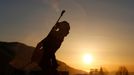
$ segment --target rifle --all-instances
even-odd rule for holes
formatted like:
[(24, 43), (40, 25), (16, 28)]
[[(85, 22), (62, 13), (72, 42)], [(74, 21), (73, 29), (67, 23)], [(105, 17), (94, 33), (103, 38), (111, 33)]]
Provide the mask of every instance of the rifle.
[(62, 10), (61, 14), (57, 21), (56, 20), (56, 25), (58, 23), (60, 19), (63, 15), (65, 12), (65, 10)]
[(57, 21), (56, 22), (56, 23), (52, 28), (50, 32), (54, 32), (52, 31), (55, 30), (57, 31), (57, 26), (56, 26), (59, 22), (59, 21), (65, 12), (65, 10), (62, 10), (61, 14)]

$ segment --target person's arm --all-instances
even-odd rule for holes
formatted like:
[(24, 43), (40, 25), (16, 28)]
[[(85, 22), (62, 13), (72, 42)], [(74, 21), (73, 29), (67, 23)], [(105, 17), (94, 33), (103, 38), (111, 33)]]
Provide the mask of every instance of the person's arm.
[(60, 23), (58, 21), (53, 27), (50, 32), (50, 33), (53, 32), (57, 31), (58, 27), (59, 29)]
[(31, 62), (39, 62), (42, 56), (43, 52), (42, 47), (43, 49), (43, 40), (40, 42), (39, 42), (34, 50), (31, 58)]
[(54, 68), (57, 68), (59, 66), (57, 62), (55, 54), (53, 54), (52, 57), (51, 62)]
[(43, 45), (43, 41), (42, 41), (38, 43), (36, 47), (36, 49), (41, 49)]

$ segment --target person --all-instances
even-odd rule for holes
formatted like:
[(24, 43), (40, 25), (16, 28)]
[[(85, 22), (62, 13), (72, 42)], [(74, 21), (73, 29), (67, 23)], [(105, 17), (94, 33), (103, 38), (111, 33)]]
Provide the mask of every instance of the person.
[(36, 49), (39, 51), (35, 51), (35, 53), (38, 52), (35, 56), (34, 55), (32, 60), (34, 60), (34, 58), (36, 58), (38, 62), (38, 64), (41, 68), (42, 69), (44, 74), (49, 75), (59, 75), (57, 69), (58, 66), (55, 54), (58, 49), (59, 49), (61, 45), (64, 40), (64, 36), (65, 38), (69, 33), (70, 27), (68, 22), (67, 21), (63, 21), (61, 22), (57, 22), (53, 28), (52, 28), (47, 37), (42, 40), (42, 41), (38, 43)]

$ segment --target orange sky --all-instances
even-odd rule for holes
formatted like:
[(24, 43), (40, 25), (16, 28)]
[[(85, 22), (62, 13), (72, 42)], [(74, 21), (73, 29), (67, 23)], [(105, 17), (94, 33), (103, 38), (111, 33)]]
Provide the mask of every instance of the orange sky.
[(76, 68), (85, 70), (90, 69), (90, 67), (86, 69), (87, 65), (84, 64), (82, 60), (83, 54), (88, 53), (92, 55), (94, 60), (89, 66), (93, 67), (93, 65), (99, 65), (99, 66), (107, 64), (110, 65), (134, 65), (133, 55), (134, 51), (134, 33), (133, 35), (134, 29), (134, 12), (133, 7), (134, 9), (133, 1), (104, 1), (98, 0), (100, 1), (92, 0), (39, 0), (32, 0), (26, 1), (28, 0), (18, 1), (15, 0), (11, 1), (0, 1), (0, 7), (2, 12), (0, 12), (1, 17), (0, 18), (0, 33), (1, 35), (0, 40), (3, 41), (15, 41), (22, 42), (28, 45), (35, 46), (41, 39), (45, 38), (55, 23), (62, 9), (64, 9), (67, 11), (64, 15), (61, 20), (65, 20), (69, 22), (71, 27), (70, 33), (69, 34), (65, 39), (61, 47), (56, 54), (58, 59)]

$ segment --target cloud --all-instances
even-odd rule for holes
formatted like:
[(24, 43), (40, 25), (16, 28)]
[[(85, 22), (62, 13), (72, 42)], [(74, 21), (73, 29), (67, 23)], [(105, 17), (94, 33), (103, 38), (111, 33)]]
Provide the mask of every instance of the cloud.
[(58, 12), (60, 10), (59, 5), (59, 0), (52, 0), (52, 7)]

